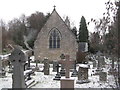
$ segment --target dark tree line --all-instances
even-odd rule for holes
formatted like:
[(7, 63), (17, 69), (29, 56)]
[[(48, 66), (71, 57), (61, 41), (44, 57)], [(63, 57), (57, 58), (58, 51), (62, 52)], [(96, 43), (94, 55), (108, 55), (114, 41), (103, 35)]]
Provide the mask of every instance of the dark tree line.
[(2, 27), (2, 46), (3, 52), (7, 52), (9, 44), (14, 45), (18, 45), (26, 49), (28, 49), (25, 44), (25, 39), (27, 43), (31, 48), (33, 48), (35, 39), (36, 39), (38, 33), (41, 29), (42, 27), (45, 23), (48, 18), (49, 18), (50, 14), (49, 12), (47, 15), (45, 15), (41, 12), (36, 12), (27, 17), (24, 15), (23, 14), (20, 18), (16, 18), (10, 21), (6, 24), (5, 23), (2, 19), (0, 22), (0, 27)]

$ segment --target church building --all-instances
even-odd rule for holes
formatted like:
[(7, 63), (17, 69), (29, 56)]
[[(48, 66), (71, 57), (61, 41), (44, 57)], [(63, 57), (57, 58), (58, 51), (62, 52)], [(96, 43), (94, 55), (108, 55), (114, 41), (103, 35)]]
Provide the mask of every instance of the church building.
[(34, 44), (34, 50), (35, 60), (44, 60), (44, 58), (48, 58), (51, 61), (56, 60), (60, 60), (60, 55), (62, 54), (66, 55), (67, 54), (71, 56), (69, 57), (73, 60), (76, 60), (76, 53), (78, 49), (78, 44), (76, 40), (76, 38), (72, 31), (70, 29), (70, 23), (67, 17), (65, 21), (63, 21), (63, 20), (57, 12), (55, 8), (55, 6), (50, 16), (47, 21), (38, 34), (37, 38)]

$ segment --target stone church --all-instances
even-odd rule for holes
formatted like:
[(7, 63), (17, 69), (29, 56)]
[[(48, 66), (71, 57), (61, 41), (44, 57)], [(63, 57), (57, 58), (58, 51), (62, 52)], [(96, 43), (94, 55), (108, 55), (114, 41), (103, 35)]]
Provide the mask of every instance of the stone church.
[(54, 8), (50, 16), (47, 21), (38, 34), (37, 38), (34, 44), (34, 50), (35, 60), (44, 60), (44, 58), (48, 58), (50, 61), (55, 60), (60, 60), (60, 55), (63, 54), (67, 54), (71, 56), (69, 57), (73, 60), (77, 59), (76, 58), (76, 53), (78, 49), (78, 44), (76, 40), (76, 38), (72, 31), (70, 29), (70, 23), (67, 17), (65, 21), (63, 21), (63, 20), (57, 12), (55, 8)]

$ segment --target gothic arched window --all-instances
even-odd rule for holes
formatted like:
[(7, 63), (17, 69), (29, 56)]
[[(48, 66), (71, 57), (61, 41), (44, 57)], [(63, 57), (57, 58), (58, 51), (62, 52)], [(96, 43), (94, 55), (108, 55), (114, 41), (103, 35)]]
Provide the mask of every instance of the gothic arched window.
[(50, 32), (49, 41), (49, 48), (60, 48), (60, 35), (59, 31), (55, 28)]

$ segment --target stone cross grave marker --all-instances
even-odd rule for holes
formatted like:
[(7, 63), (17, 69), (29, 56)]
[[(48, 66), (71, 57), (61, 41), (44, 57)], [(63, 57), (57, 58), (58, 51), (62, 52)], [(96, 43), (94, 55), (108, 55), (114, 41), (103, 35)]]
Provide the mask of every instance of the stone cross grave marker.
[(71, 56), (67, 55), (65, 56), (65, 60), (61, 61), (62, 65), (63, 63), (66, 70), (65, 77), (65, 79), (61, 79), (60, 86), (61, 86), (61, 90), (65, 90), (63, 89), (68, 88), (71, 90), (74, 90), (74, 79), (72, 79), (68, 78), (70, 77), (69, 73), (70, 75), (70, 69), (72, 65), (74, 62), (75, 61), (70, 61), (70, 58), (69, 57)]
[(60, 63), (64, 64), (65, 70), (66, 70), (65, 77), (68, 78), (70, 77), (69, 73), (70, 75), (70, 69), (72, 65), (74, 62), (75, 61), (70, 61), (70, 57), (71, 56), (67, 55), (65, 56), (65, 60), (61, 60)]
[(50, 72), (49, 67), (50, 69), (49, 61), (46, 57), (44, 60), (44, 68), (43, 72), (44, 70), (44, 75), (49, 75)]
[(61, 76), (59, 71), (59, 67), (60, 67), (58, 62), (56, 66), (57, 70), (57, 73), (54, 79), (52, 80), (60, 80)]
[[(65, 69), (63, 64), (61, 63), (61, 68), (60, 72), (61, 76), (65, 76)], [(62, 62), (60, 61), (64, 59), (65, 59), (65, 55), (63, 54), (61, 54), (60, 58), (62, 59), (58, 62)]]
[(12, 75), (13, 81), (12, 88), (26, 88), (25, 84), (24, 73), (24, 65), (26, 60), (26, 56), (25, 55), (19, 48), (15, 48), (14, 50), (9, 57), (9, 58), (11, 61), (13, 65), (13, 77)]

